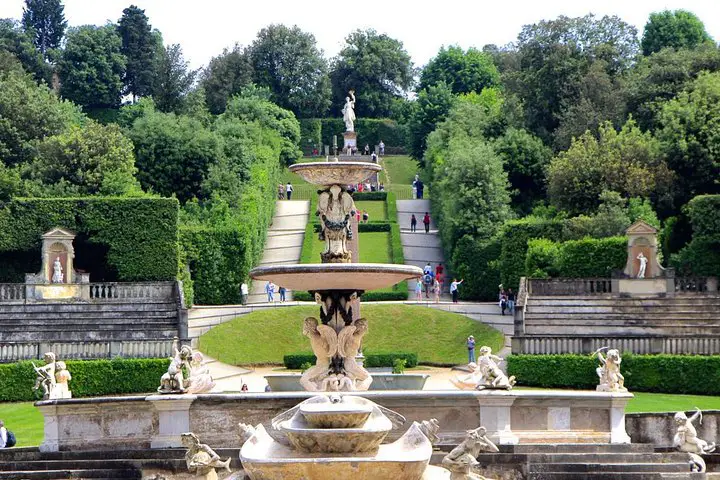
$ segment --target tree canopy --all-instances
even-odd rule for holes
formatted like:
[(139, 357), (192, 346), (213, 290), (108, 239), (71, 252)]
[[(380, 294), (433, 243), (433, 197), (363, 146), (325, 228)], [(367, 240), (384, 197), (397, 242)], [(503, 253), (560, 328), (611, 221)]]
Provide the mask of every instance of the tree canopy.
[(123, 14), (118, 23), (118, 32), (122, 41), (121, 52), (126, 57), (126, 65), (124, 77), (124, 93), (132, 94), (134, 98), (148, 95), (152, 92), (158, 54), (163, 45), (158, 34), (153, 34), (151, 25), (145, 11), (131, 4), (131, 6), (123, 10)]
[(451, 46), (447, 48), (442, 47), (439, 52), (422, 70), (420, 75), (419, 90), (427, 89), (429, 86), (444, 82), (448, 85), (454, 94), (474, 92), (480, 92), (484, 88), (498, 86), (500, 82), (499, 73), (490, 55), (471, 47), (465, 52), (458, 46)]
[(207, 67), (203, 72), (201, 81), (205, 94), (205, 100), (210, 113), (217, 114), (223, 113), (231, 96), (241, 93), (242, 89), (253, 82), (253, 68), (248, 55), (237, 43), (232, 50), (225, 49), (221, 55), (212, 58)]
[(49, 51), (60, 47), (67, 25), (64, 14), (64, 7), (61, 0), (25, 0), (25, 6), (23, 10), (22, 22), (25, 30), (33, 36), (33, 42), (42, 55), (46, 57)]
[(665, 11), (651, 13), (648, 21), (645, 26), (641, 43), (643, 54), (647, 56), (659, 51), (666, 47), (679, 48), (693, 48), (712, 39), (706, 31), (703, 22), (694, 14), (685, 10)]

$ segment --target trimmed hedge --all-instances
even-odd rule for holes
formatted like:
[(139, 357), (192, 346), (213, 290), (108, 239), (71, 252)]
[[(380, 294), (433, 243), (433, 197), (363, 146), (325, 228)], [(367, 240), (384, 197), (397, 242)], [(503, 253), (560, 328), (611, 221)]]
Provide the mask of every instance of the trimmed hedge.
[[(399, 125), (396, 121), (389, 119), (380, 119), (362, 118), (355, 121), (355, 130), (358, 136), (358, 148), (362, 150), (365, 144), (369, 144), (373, 148), (382, 139), (386, 146), (385, 153), (399, 152), (403, 150), (408, 138), (408, 128), (404, 125)], [(338, 148), (341, 149), (343, 145), (343, 132), (345, 132), (345, 125), (342, 118), (334, 118), (308, 119), (300, 119), (301, 137), (301, 144), (303, 148), (318, 141), (318, 127), (320, 143), (332, 147), (333, 135), (337, 136)]]
[(351, 195), (355, 201), (387, 201), (388, 191), (372, 191), (370, 192), (355, 192)]
[[(524, 219), (506, 222), (501, 229), (499, 241), (501, 246), (501, 250), (497, 265), (501, 276), (501, 281), (506, 288), (512, 288), (516, 289), (519, 285), (520, 276), (525, 276), (529, 273), (525, 271), (525, 262), (528, 246), (528, 241), (535, 238), (544, 238), (556, 241), (561, 240), (564, 222), (555, 220)], [(495, 297), (497, 294), (497, 283), (495, 289)]]
[[(460, 299), (476, 299), (488, 301), (496, 301), (498, 297), (498, 285), (501, 281), (497, 260), (501, 252), (501, 245), (499, 237), (495, 237), (487, 241), (479, 242), (469, 236), (464, 236), (458, 242), (453, 254), (452, 261), (454, 276), (464, 280), (458, 290)], [(449, 284), (452, 279), (447, 279), (445, 283)]]
[[(417, 366), (418, 362), (416, 353), (407, 353), (397, 352), (395, 353), (385, 353), (369, 354), (365, 355), (364, 365), (366, 368), (375, 367), (393, 367), (393, 363), (395, 359), (402, 359), (406, 360), (406, 367), (410, 368)], [(308, 353), (293, 354), (285, 355), (283, 359), (284, 364), (287, 369), (300, 369), (302, 364), (307, 362), (315, 366), (316, 359), (315, 355)]]
[[(631, 392), (638, 391), (679, 394), (720, 395), (720, 356), (668, 355), (637, 355), (625, 354), (622, 358), (621, 372), (625, 378), (625, 384)], [(595, 357), (579, 355), (512, 355), (507, 357), (508, 375), (515, 375), (519, 385), (548, 388), (564, 388), (595, 389), (598, 383), (596, 369), (600, 364)], [(703, 372), (703, 382), (697, 382), (697, 372)]]
[[(84, 198), (17, 198), (0, 207), (0, 258), (8, 261), (0, 261), (0, 282), (23, 282), (25, 273), (34, 265), (38, 271), (42, 241), (41, 235), (57, 226), (76, 232), (76, 267), (90, 272), (91, 280), (118, 281), (167, 281), (176, 279), (178, 275), (178, 201), (173, 198), (134, 198), (88, 197)], [(18, 264), (33, 256), (37, 259), (32, 263)]]
[(308, 155), (312, 154), (313, 149), (317, 147), (319, 155), (323, 155), (322, 148), (322, 124), (321, 119), (299, 119), (301, 140), (300, 145), (304, 155)]
[(627, 237), (609, 237), (600, 239), (588, 238), (580, 240), (572, 240), (560, 243), (545, 239), (534, 239), (529, 241), (525, 264), (525, 270), (530, 277), (543, 278), (556, 276), (573, 278), (586, 277), (609, 277), (614, 270), (622, 269), (625, 265), (627, 257)]
[[(90, 360), (86, 361), (72, 360), (65, 361), (68, 369), (72, 376), (69, 386), (74, 398), (94, 396), (137, 393), (154, 393), (159, 385), (161, 376), (166, 372), (169, 365), (170, 359), (129, 359), (118, 358), (111, 360)], [(0, 364), (0, 401), (34, 401), (42, 398), (42, 390), (32, 391), (36, 376), (30, 360), (7, 364)], [(39, 361), (35, 364), (39, 366), (44, 362)]]

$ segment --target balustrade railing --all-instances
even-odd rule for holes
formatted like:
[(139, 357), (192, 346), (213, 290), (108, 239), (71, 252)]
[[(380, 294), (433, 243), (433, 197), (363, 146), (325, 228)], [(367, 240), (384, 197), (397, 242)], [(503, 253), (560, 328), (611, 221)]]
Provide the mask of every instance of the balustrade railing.
[(718, 293), (718, 282), (717, 277), (674, 277), (675, 291), (677, 293)]
[(164, 283), (92, 283), (88, 284), (89, 292), (89, 299), (98, 301), (103, 300), (118, 300), (129, 299), (136, 300), (165, 299), (169, 300), (174, 297), (173, 286), (172, 282)]
[(25, 299), (26, 295), (25, 284), (0, 284), (0, 301), (21, 301)]
[(163, 358), (172, 356), (173, 340), (159, 340), (137, 340), (112, 342), (106, 341), (66, 342), (51, 342), (50, 344), (34, 342), (0, 342), (0, 363), (4, 363), (25, 360), (40, 359), (46, 351), (53, 351), (59, 359), (65, 360), (72, 359), (109, 359), (117, 357), (136, 358)]
[(527, 284), (528, 294), (532, 296), (545, 296), (594, 295), (600, 295), (613, 293), (611, 278), (557, 278), (555, 279), (528, 279)]

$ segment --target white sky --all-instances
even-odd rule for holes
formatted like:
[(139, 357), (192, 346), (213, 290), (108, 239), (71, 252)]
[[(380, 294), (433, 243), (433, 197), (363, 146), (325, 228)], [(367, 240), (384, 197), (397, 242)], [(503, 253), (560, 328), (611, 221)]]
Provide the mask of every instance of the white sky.
[[(180, 43), (186, 57), (194, 68), (206, 65), (211, 57), (237, 42), (243, 45), (250, 44), (260, 29), (271, 23), (295, 25), (314, 34), (320, 47), (329, 58), (339, 51), (347, 33), (358, 28), (373, 28), (403, 42), (416, 66), (422, 66), (444, 45), (457, 44), (464, 48), (492, 43), (502, 45), (515, 40), (523, 25), (560, 16), (582, 16), (588, 13), (616, 15), (638, 28), (640, 34), (649, 14), (655, 11), (684, 8), (698, 15), (713, 38), (720, 41), (720, 3), (716, 0), (598, 0), (590, 2), (579, 0), (494, 1), (472, 0), (411, 1), (407, 0), (366, 0), (355, 2), (313, 0), (64, 0), (66, 17), (71, 26), (116, 22), (126, 7), (132, 3), (145, 10), (153, 26), (162, 32), (165, 43)], [(0, 18), (21, 18), (24, 0), (0, 0)]]

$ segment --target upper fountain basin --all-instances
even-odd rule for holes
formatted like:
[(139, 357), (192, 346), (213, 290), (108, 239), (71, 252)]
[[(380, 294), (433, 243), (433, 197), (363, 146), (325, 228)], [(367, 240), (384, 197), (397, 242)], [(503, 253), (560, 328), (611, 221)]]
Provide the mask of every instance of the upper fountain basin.
[(340, 162), (329, 161), (325, 162), (297, 163), (289, 167), (290, 171), (299, 175), (309, 183), (319, 185), (335, 185), (333, 184), (345, 185), (362, 183), (374, 174), (382, 170), (382, 168), (379, 164), (364, 162), (352, 162), (348, 161)]
[(322, 264), (277, 265), (258, 267), (250, 271), (250, 277), (256, 280), (272, 281), (278, 285), (293, 290), (319, 291), (324, 290), (368, 290), (379, 289), (391, 286), (405, 280), (422, 277), (423, 270), (415, 266), (391, 264), (355, 263), (330, 263)]
[(319, 403), (309, 403), (299, 405), (299, 410), (308, 425), (312, 428), (357, 428), (363, 425), (373, 411), (372, 407), (368, 405), (356, 404), (348, 403), (350, 404), (330, 405)]

